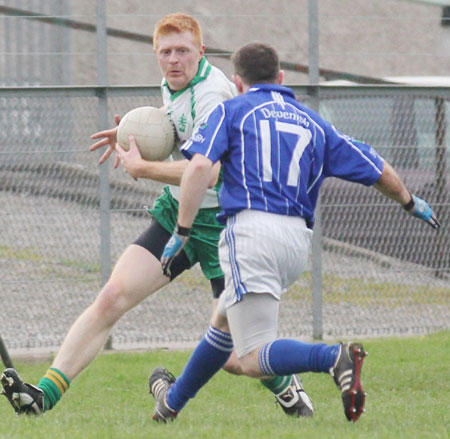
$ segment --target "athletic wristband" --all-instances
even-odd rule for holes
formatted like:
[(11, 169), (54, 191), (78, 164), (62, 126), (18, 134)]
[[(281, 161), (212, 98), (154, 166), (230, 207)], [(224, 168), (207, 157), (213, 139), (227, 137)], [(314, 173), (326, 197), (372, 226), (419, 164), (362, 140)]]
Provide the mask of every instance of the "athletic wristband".
[(411, 210), (414, 207), (415, 203), (414, 198), (411, 193), (411, 200), (406, 204), (402, 205), (403, 209), (407, 211)]
[(191, 228), (183, 227), (178, 224), (177, 223), (176, 233), (182, 236), (189, 236)]

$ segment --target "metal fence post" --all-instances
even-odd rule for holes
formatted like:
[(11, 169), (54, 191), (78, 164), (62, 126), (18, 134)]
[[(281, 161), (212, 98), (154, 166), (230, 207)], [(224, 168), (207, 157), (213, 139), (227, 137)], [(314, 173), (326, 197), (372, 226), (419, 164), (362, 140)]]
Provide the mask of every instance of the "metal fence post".
[[(98, 95), (99, 129), (103, 130), (108, 128), (108, 112), (107, 91), (106, 87), (108, 83), (107, 64), (107, 42), (106, 11), (105, 0), (97, 0), (97, 80), (100, 87)], [(100, 182), (99, 186), (100, 212), (100, 241), (101, 277), (102, 285), (108, 281), (111, 270), (111, 243), (110, 228), (111, 224), (110, 213), (110, 203), (111, 197), (109, 179), (109, 164), (107, 163), (100, 166)], [(105, 345), (105, 349), (112, 349), (112, 339), (110, 335)]]
[[(312, 240), (312, 297), (313, 339), (323, 339), (323, 323), (322, 318), (323, 312), (322, 307), (323, 303), (322, 298), (322, 259), (321, 261), (322, 243), (321, 205), (319, 197), (315, 211), (315, 219), (314, 232)], [(309, 54), (308, 67), (308, 77), (310, 86), (311, 107), (318, 112), (319, 108), (319, 35), (318, 12), (318, 0), (309, 0), (308, 7), (308, 48)]]
[[(446, 109), (444, 97), (435, 97), (435, 104), (435, 163), (436, 161), (435, 180), (436, 202), (438, 206), (446, 202), (447, 173), (446, 140)], [(448, 262), (448, 251), (445, 244), (445, 235), (441, 233), (436, 235), (436, 253), (438, 257), (435, 267), (435, 276), (439, 278), (444, 278), (444, 273), (445, 267)], [(438, 217), (440, 217), (438, 212)]]

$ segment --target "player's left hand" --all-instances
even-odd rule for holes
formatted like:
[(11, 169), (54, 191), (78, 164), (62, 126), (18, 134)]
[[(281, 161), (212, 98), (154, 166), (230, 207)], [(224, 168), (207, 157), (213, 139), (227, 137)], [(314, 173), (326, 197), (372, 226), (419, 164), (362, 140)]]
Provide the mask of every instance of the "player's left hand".
[[(435, 229), (439, 229), (441, 225), (439, 221), (436, 218), (431, 208), (428, 203), (424, 200), (412, 194), (411, 195), (412, 199), (405, 209), (408, 213), (424, 221), (428, 224)], [(408, 207), (411, 202), (411, 206), (409, 209)]]
[(181, 251), (187, 243), (189, 239), (189, 235), (190, 229), (188, 228), (182, 227), (177, 224), (176, 231), (174, 232), (164, 248), (161, 258), (161, 262), (164, 276), (171, 276), (170, 267), (174, 259)]
[[(105, 130), (95, 133), (91, 135), (91, 139), (102, 139), (97, 141), (97, 142), (90, 146), (89, 150), (92, 151), (108, 146), (108, 147), (99, 160), (99, 165), (105, 162), (113, 152), (115, 149), (115, 145), (117, 141), (117, 130), (121, 119), (120, 115), (116, 114), (114, 117), (115, 122), (117, 126), (111, 129)], [(119, 164), (119, 159), (117, 155), (116, 156), (114, 164), (114, 168), (117, 168)]]

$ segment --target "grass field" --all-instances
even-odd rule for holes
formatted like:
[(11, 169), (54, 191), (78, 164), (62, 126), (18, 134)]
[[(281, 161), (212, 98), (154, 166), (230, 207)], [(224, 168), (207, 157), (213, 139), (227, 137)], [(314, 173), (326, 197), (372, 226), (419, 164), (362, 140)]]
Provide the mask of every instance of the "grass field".
[[(268, 391), (255, 380), (231, 376), (222, 371), (213, 378), (186, 407), (172, 425), (156, 425), (151, 418), (154, 402), (148, 394), (147, 380), (150, 370), (159, 365), (164, 365), (176, 375), (180, 373), (191, 352), (152, 351), (143, 353), (113, 353), (101, 355), (74, 383), (61, 402), (51, 411), (39, 418), (14, 415), (5, 398), (0, 399), (0, 439), (7, 439), (104, 439), (141, 438), (152, 439), (203, 438), (214, 439), (227, 438), (286, 439), (290, 438), (315, 439), (333, 438), (358, 439), (410, 439), (446, 439), (450, 437), (450, 331), (423, 337), (362, 340), (369, 353), (363, 369), (363, 383), (368, 395), (366, 402), (367, 411), (356, 424), (349, 423), (344, 416), (339, 393), (331, 377), (324, 374), (303, 374), (303, 382), (315, 405), (316, 415), (310, 419), (297, 419), (287, 418)], [(46, 370), (48, 363), (16, 362), (15, 366), (26, 381), (35, 383)]]

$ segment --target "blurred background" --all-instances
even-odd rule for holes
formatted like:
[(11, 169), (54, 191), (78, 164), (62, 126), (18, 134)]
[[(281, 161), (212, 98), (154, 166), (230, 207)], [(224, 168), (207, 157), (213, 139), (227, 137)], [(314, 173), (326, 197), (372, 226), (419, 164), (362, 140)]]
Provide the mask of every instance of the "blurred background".
[[(280, 335), (316, 339), (422, 334), (450, 328), (450, 197), (449, 193), (450, 127), (450, 1), (366, 0), (288, 0), (238, 1), (199, 0), (195, 2), (163, 1), (10, 0), (0, 2), (0, 289), (0, 335), (10, 352), (54, 351), (76, 317), (95, 298), (119, 255), (147, 226), (150, 219), (143, 206), (152, 204), (162, 185), (151, 181), (133, 181), (120, 169), (112, 170), (112, 163), (98, 167), (98, 154), (89, 152), (90, 134), (113, 125), (113, 115), (144, 105), (161, 106), (159, 86), (162, 78), (153, 52), (151, 35), (156, 21), (167, 13), (182, 11), (194, 15), (202, 24), (208, 59), (231, 77), (230, 53), (251, 40), (271, 43), (279, 52), (286, 75), (285, 84), (293, 88), (298, 98), (317, 110), (343, 132), (373, 145), (399, 172), (411, 190), (429, 201), (444, 226), (437, 233), (370, 189), (330, 178), (323, 186), (310, 268), (284, 296), (280, 313)], [(209, 286), (196, 267), (128, 313), (114, 328), (108, 348), (193, 346), (207, 329), (212, 299)]]
[[(110, 34), (106, 42), (108, 81), (109, 85), (159, 85), (161, 76), (152, 51), (151, 38), (155, 22), (166, 13), (181, 11), (194, 15), (202, 25), (205, 43), (210, 53), (211, 61), (231, 76), (230, 62), (219, 53), (231, 52), (244, 43), (251, 41), (265, 41), (275, 46), (283, 60), (304, 67), (308, 66), (308, 0), (248, 0), (244, 2), (236, 0), (221, 1), (217, 0), (186, 2), (174, 0), (130, 0), (126, 2), (115, 0), (100, 2), (84, 0), (10, 0), (0, 2), (1, 25), (0, 38), (1, 63), (0, 78), (2, 85), (92, 85), (98, 83), (96, 26), (100, 7), (103, 11)], [(448, 76), (450, 69), (450, 15), (448, 1), (382, 0), (374, 3), (360, 0), (321, 0), (318, 5), (320, 37), (319, 41), (320, 67), (325, 70), (377, 78), (404, 76)], [(307, 84), (308, 78), (304, 71), (287, 71), (286, 84)], [(326, 79), (340, 78), (331, 74)]]

